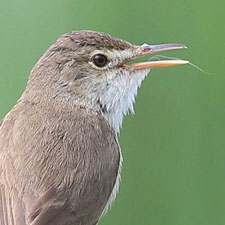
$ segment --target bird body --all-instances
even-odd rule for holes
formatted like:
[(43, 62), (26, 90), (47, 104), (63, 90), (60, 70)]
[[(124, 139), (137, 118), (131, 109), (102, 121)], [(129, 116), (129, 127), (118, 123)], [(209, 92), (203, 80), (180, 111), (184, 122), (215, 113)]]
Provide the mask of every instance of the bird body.
[[(0, 204), (3, 215), (0, 216), (1, 225), (22, 225), (26, 224), (26, 217), (36, 225), (53, 224), (96, 224), (106, 205), (114, 187), (118, 171), (120, 159), (120, 152), (119, 145), (116, 138), (115, 133), (103, 117), (94, 111), (77, 107), (72, 110), (62, 107), (58, 110), (54, 105), (44, 103), (31, 105), (31, 103), (20, 101), (7, 116), (1, 126), (0, 140), (2, 148), (11, 150), (1, 154), (1, 183), (5, 184), (0, 186), (1, 199)], [(70, 218), (70, 210), (76, 212), (76, 218)]]
[[(102, 33), (90, 31), (78, 31), (63, 35), (51, 46), (32, 69), (26, 89), (18, 102), (6, 116), (0, 126), (0, 225), (95, 225), (114, 200), (119, 186), (122, 157), (117, 137), (123, 118), (129, 111), (133, 112), (133, 105), (138, 88), (150, 70), (150, 63), (146, 66), (141, 64), (131, 67), (124, 64), (129, 60), (150, 53), (154, 47), (145, 46), (136, 46)], [(182, 48), (180, 44), (172, 48)]]

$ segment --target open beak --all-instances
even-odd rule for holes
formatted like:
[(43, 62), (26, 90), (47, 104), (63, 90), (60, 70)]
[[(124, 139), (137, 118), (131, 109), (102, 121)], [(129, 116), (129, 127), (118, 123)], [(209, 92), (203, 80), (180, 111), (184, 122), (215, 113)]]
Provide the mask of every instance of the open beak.
[[(170, 60), (152, 61), (136, 63), (130, 65), (127, 67), (137, 70), (154, 68), (155, 67), (165, 67), (181, 65), (190, 63), (186, 60), (174, 59), (176, 60)], [(149, 55), (158, 52), (170, 50), (180, 49), (184, 49), (188, 48), (184, 45), (182, 44), (168, 44), (152, 45), (144, 44), (139, 47), (139, 52), (135, 58), (140, 58), (138, 57)]]

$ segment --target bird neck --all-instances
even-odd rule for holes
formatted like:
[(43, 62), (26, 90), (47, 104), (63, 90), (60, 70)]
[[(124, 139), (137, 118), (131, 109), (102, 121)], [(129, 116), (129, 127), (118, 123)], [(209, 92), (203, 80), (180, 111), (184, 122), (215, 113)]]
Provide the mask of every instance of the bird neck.
[(69, 86), (64, 83), (56, 82), (45, 82), (45, 86), (37, 86), (31, 79), (21, 99), (24, 101), (28, 101), (34, 104), (40, 104), (53, 105), (60, 110), (60, 105), (63, 107), (67, 107), (71, 110), (75, 109), (78, 107), (86, 108), (101, 113), (104, 118), (105, 118), (116, 133), (119, 133), (123, 121), (123, 117), (130, 112), (134, 113), (133, 103), (134, 104), (138, 89), (141, 84), (142, 80), (148, 75), (149, 70), (146, 70), (139, 73), (135, 74), (126, 73), (109, 76), (103, 80), (94, 84), (96, 85), (89, 85), (82, 84), (82, 88), (75, 87), (69, 88)]

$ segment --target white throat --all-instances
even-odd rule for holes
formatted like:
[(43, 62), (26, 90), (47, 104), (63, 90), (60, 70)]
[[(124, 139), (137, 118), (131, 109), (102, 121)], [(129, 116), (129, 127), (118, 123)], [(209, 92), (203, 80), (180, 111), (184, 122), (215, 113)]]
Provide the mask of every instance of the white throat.
[(102, 106), (105, 107), (105, 113), (103, 109), (104, 116), (112, 127), (118, 133), (122, 125), (123, 117), (129, 113), (129, 112), (134, 113), (134, 109), (133, 107), (137, 93), (138, 89), (142, 82), (149, 72), (149, 69), (140, 71), (134, 71), (132, 72), (121, 69), (121, 70), (117, 71), (117, 75), (112, 74), (105, 79), (105, 84), (100, 87), (101, 92), (99, 100)]

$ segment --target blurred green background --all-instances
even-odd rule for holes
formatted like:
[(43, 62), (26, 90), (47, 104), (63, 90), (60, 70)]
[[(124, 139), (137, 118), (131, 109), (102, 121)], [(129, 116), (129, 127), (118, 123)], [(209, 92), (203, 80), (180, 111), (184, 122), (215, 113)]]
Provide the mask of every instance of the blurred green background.
[(0, 6), (0, 114), (1, 119), (10, 110), (24, 90), (29, 72), (35, 63), (49, 46), (62, 34), (72, 30), (87, 29), (103, 31), (136, 44), (141, 44), (145, 42), (152, 44), (174, 42), (183, 43), (188, 46), (188, 50), (167, 52), (163, 55), (188, 59), (211, 74), (205, 74), (190, 66), (183, 66), (170, 68), (154, 69), (144, 82), (140, 90), (135, 107), (137, 115), (126, 117), (120, 137), (124, 158), (122, 180), (118, 197), (110, 212), (101, 220), (100, 225), (204, 225), (225, 225), (225, 80), (224, 71), (225, 29), (224, 17), (225, 1), (193, 0), (152, 0), (126, 1), (116, 0), (108, 1), (104, 0), (88, 1), (66, 0), (40, 0), (0, 1)]

